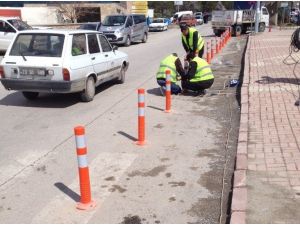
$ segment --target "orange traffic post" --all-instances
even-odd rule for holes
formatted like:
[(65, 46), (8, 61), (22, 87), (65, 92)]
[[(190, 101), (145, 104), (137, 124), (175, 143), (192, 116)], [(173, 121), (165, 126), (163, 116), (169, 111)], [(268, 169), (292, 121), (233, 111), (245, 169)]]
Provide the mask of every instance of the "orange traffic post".
[(272, 28), (270, 24), (269, 26), (269, 31), (270, 33)]
[(213, 59), (214, 55), (214, 51), (213, 40), (215, 39), (211, 39), (211, 59)]
[(208, 64), (210, 64), (211, 60), (211, 56), (210, 53), (211, 55), (209, 40), (207, 43), (207, 55), (206, 59)]
[(166, 92), (165, 90), (166, 102), (165, 111), (166, 113), (170, 113), (171, 111), (171, 71), (169, 70), (167, 70), (165, 71), (166, 75)]
[(218, 38), (215, 39), (216, 47), (215, 45), (216, 50), (216, 54), (220, 53), (219, 52)]
[(134, 142), (138, 145), (145, 145), (145, 90), (143, 89), (138, 89), (138, 141)]
[(87, 149), (85, 135), (85, 130), (83, 126), (78, 126), (74, 128), (76, 145), (77, 156), (79, 172), (80, 190), (80, 201), (77, 205), (76, 208), (81, 210), (85, 210), (92, 209), (96, 206), (95, 202), (91, 200), (91, 191), (90, 184), (89, 171), (87, 159)]

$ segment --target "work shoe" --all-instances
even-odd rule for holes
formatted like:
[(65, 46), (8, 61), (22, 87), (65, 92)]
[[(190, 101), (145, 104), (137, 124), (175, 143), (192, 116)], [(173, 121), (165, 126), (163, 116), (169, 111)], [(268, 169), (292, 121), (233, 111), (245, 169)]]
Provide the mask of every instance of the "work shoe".
[(165, 91), (163, 87), (161, 86), (160, 85), (159, 89), (161, 93), (162, 96), (165, 96)]

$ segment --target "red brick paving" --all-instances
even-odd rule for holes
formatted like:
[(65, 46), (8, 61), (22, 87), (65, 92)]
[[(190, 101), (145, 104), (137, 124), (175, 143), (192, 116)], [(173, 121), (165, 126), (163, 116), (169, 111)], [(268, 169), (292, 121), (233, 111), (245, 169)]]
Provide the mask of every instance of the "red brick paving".
[[(246, 177), (247, 171), (263, 171), (267, 175), (261, 180), (272, 185), (278, 185), (290, 190), (300, 191), (300, 137), (300, 117), (299, 108), (294, 105), (299, 95), (298, 90), (297, 80), (293, 74), (294, 65), (286, 65), (282, 62), (288, 54), (290, 40), (293, 30), (276, 30), (272, 29), (272, 32), (265, 32), (256, 36), (250, 36), (245, 57), (245, 65), (243, 85), (241, 91), (241, 112), (240, 129), (236, 163), (236, 170), (234, 176), (234, 187), (233, 191), (231, 223), (245, 223), (247, 219), (247, 186), (244, 187), (247, 183)], [(300, 65), (295, 69), (300, 79)], [(300, 58), (300, 53), (295, 56)]]

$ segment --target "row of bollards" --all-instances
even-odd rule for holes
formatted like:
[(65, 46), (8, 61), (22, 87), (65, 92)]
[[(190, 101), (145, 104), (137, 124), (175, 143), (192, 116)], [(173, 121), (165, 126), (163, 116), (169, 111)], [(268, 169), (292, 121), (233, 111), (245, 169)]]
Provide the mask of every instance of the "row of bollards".
[(231, 36), (231, 28), (227, 28), (226, 31), (225, 31), (221, 34), (220, 38), (211, 39), (210, 41), (207, 41), (206, 56), (206, 61), (210, 64), (212, 59), (214, 58), (215, 54), (219, 54), (221, 52), (222, 48), (224, 48), (228, 41), (230, 40)]
[[(79, 172), (80, 194), (80, 201), (77, 205), (77, 209), (86, 210), (94, 208), (96, 204), (91, 197), (91, 190), (90, 185), (89, 170), (87, 160), (87, 149), (85, 137), (85, 130), (83, 126), (78, 126), (74, 128), (76, 145), (77, 151), (77, 156)], [(145, 89), (138, 89), (138, 139), (135, 143), (140, 146), (146, 145), (145, 130)], [(207, 42), (207, 50), (206, 61), (210, 64), (215, 55), (220, 53), (222, 49), (227, 43), (231, 37), (231, 33), (230, 29), (226, 29), (226, 31), (222, 33), (220, 38), (213, 39)], [(166, 80), (165, 103), (165, 108), (164, 112), (169, 113), (171, 112), (171, 81), (170, 70), (166, 70)], [(216, 42), (213, 47), (213, 40)]]
[[(89, 170), (87, 160), (87, 149), (85, 135), (85, 130), (83, 126), (78, 126), (74, 128), (76, 145), (77, 157), (79, 172), (80, 194), (80, 201), (75, 208), (82, 210), (93, 209), (97, 204), (92, 200), (91, 195), (90, 181), (89, 174)], [(145, 135), (145, 89), (138, 89), (138, 140), (134, 143), (141, 146), (146, 144)], [(170, 70), (166, 70), (166, 80), (165, 103), (165, 112), (170, 114), (171, 110), (171, 79)]]

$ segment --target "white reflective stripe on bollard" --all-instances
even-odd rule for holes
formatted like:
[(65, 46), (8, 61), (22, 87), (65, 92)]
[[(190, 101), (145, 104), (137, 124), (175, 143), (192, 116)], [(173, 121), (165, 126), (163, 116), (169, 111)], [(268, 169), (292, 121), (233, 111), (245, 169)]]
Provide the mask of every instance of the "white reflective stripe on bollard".
[(145, 111), (144, 107), (142, 108), (139, 107), (138, 110), (138, 115), (141, 116), (145, 116)]
[(166, 87), (166, 91), (171, 91), (171, 85), (167, 84)]
[(79, 136), (75, 136), (76, 146), (78, 148), (85, 148), (86, 146), (86, 144), (85, 135), (77, 135)]
[(145, 102), (145, 96), (143, 94), (139, 94), (138, 97), (138, 101), (139, 103), (144, 102)]
[(88, 164), (86, 155), (79, 155), (81, 156), (77, 156), (78, 163), (78, 167), (80, 168), (84, 168), (88, 167)]

